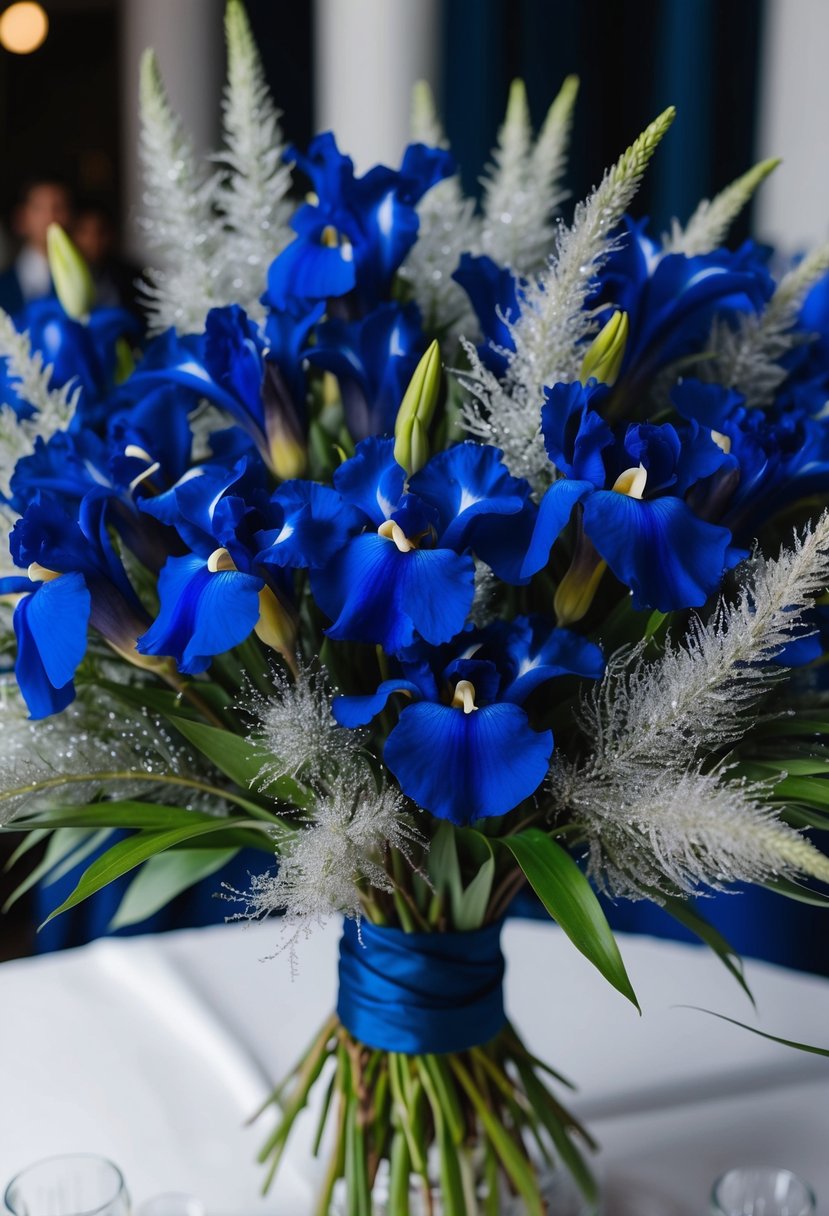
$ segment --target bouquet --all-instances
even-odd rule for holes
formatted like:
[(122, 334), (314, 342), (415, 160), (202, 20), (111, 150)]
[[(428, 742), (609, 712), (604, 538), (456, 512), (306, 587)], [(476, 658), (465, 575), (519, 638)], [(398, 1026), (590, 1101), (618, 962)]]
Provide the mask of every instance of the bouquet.
[(655, 902), (710, 946), (744, 987), (740, 960), (690, 898), (745, 882), (819, 902), (829, 863), (811, 836), (829, 827), (824, 591), (829, 580), (829, 246), (773, 273), (768, 249), (724, 246), (729, 225), (775, 163), (759, 164), (659, 241), (627, 210), (674, 113), (659, 115), (564, 221), (562, 180), (578, 82), (567, 79), (538, 135), (532, 131), (523, 85), (515, 83), (479, 207), (464, 196), (428, 92), (416, 89), (412, 140), (398, 169), (378, 166), (360, 178), (329, 133), (303, 151), (285, 147), (240, 0), (228, 2), (224, 148), (205, 165), (196, 160), (148, 53), (142, 69), (145, 229), (159, 256), (147, 279), (148, 340), (118, 311), (94, 309), (88, 270), (59, 228), (49, 238), (56, 297), (0, 322), (0, 487), (11, 556), (0, 582), (7, 667), (0, 739), (0, 821), (28, 847), (46, 841), (36, 878), (87, 863), (59, 914), (130, 874), (117, 923), (136, 922), (250, 849), (262, 856), (246, 891), (223, 891), (237, 915), (268, 916), (291, 954), (314, 922), (343, 915), (338, 1006), (275, 1097), (280, 1122), (261, 1153), (271, 1180), (298, 1114), (313, 1100), (329, 1165), (317, 1211), (327, 1213), (338, 1185), (353, 1216), (387, 1195), (388, 1210), (494, 1214), (508, 1193), (541, 1214), (545, 1161), (570, 1172), (591, 1204), (597, 1193), (584, 1155), (592, 1140), (561, 1102), (562, 1078), (524, 1043), (504, 1013), (499, 928), (524, 887), (624, 999), (637, 1002), (598, 895)]

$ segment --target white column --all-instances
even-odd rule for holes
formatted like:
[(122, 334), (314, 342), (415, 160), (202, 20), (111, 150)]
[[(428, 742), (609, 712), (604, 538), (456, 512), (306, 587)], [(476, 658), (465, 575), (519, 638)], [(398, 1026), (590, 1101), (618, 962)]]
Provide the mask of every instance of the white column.
[(829, 111), (829, 72), (827, 68), (827, 47), (829, 43), (829, 3), (825, 0), (767, 0), (760, 90), (759, 157), (781, 156), (784, 161), (758, 192), (756, 234), (792, 254), (829, 238), (829, 158), (826, 141), (826, 116)]
[(426, 79), (435, 86), (439, 45), (439, 0), (315, 0), (315, 124), (317, 131), (334, 129), (340, 149), (352, 156), (360, 173), (379, 162), (396, 167), (408, 140), (411, 86), (419, 79)]
[(140, 263), (146, 260), (141, 235), (133, 221), (140, 200), (141, 180), (138, 152), (139, 131), (138, 100), (139, 64), (144, 48), (154, 48), (172, 106), (181, 117), (198, 151), (215, 148), (218, 138), (224, 62), (223, 43), (223, 0), (120, 0), (121, 28), (121, 122), (123, 155), (122, 168), (126, 247), (129, 255)]

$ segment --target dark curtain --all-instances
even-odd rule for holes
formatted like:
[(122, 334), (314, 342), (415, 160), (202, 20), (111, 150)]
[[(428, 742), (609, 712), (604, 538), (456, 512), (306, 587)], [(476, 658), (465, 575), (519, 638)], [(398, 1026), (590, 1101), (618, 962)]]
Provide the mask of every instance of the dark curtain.
[[(503, 114), (510, 80), (519, 75), (526, 81), (534, 121), (539, 124), (566, 74), (576, 73), (581, 80), (571, 159), (570, 185), (575, 198), (583, 197), (611, 164), (656, 114), (673, 102), (679, 110), (676, 123), (657, 154), (636, 204), (637, 214), (651, 214), (656, 234), (665, 229), (673, 215), (685, 220), (700, 198), (721, 189), (753, 162), (763, 0), (548, 0), (444, 0), (444, 107), (447, 130), (468, 190), (475, 190)], [(744, 236), (749, 220), (747, 215), (735, 235)]]

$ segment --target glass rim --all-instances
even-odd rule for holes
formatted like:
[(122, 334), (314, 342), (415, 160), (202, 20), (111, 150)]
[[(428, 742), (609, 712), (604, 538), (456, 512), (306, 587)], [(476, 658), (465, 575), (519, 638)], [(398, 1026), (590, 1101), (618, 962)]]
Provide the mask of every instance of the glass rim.
[(710, 1197), (714, 1216), (722, 1216), (723, 1209), (719, 1205), (718, 1191), (722, 1183), (733, 1175), (744, 1172), (751, 1172), (777, 1176), (785, 1176), (796, 1181), (802, 1188), (814, 1211), (816, 1210), (817, 1202), (816, 1194), (809, 1183), (788, 1167), (759, 1165), (743, 1165), (730, 1168), (717, 1177), (712, 1186)]
[(121, 1195), (126, 1193), (126, 1185), (124, 1175), (118, 1166), (109, 1158), (95, 1153), (78, 1152), (74, 1153), (57, 1153), (37, 1160), (19, 1170), (12, 1178), (6, 1186), (3, 1193), (4, 1210), (14, 1216), (15, 1209), (11, 1206), (10, 1198), (12, 1190), (25, 1175), (38, 1168), (58, 1162), (81, 1161), (79, 1160), (95, 1161), (109, 1168), (114, 1175), (116, 1187), (111, 1197), (96, 1206), (74, 1214), (74, 1216), (96, 1216)]

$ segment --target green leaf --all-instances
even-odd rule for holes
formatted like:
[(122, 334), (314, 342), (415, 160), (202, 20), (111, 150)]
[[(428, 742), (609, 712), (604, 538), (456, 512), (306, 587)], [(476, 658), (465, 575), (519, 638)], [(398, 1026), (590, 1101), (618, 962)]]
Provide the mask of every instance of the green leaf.
[[(250, 741), (237, 734), (167, 713), (168, 719), (183, 736), (241, 789), (248, 790), (258, 781), (263, 765), (263, 755)], [(281, 777), (261, 789), (263, 793), (301, 808), (309, 806), (312, 800), (309, 791), (288, 777)]]
[(681, 899), (670, 897), (663, 900), (663, 906), (669, 914), (715, 952), (740, 985), (754, 1006), (754, 998), (745, 978), (741, 957), (715, 927), (702, 917), (693, 905)]
[(158, 831), (189, 826), (195, 823), (233, 822), (229, 819), (218, 820), (216, 816), (180, 807), (129, 800), (114, 802), (99, 802), (76, 807), (54, 808), (19, 822), (30, 828), (41, 826), (51, 829), (73, 827), (85, 827), (94, 828), (105, 826), (115, 828)]
[(451, 823), (442, 821), (438, 826), (431, 841), (428, 856), (428, 867), (429, 875), (439, 896), (448, 896), (454, 916), (462, 897), (463, 891), (460, 868), (456, 845), (455, 830)]
[(765, 888), (799, 902), (815, 906), (829, 907), (829, 896), (813, 890), (795, 881), (784, 878), (778, 878), (773, 880), (768, 880), (762, 884)]
[[(161, 832), (140, 832), (116, 843), (84, 872), (74, 890), (60, 906), (51, 912), (44, 925), (62, 913), (79, 904), (116, 879), (136, 868), (151, 857), (195, 837), (227, 830), (228, 820), (214, 820), (213, 823), (194, 822), (189, 826)], [(250, 820), (246, 826), (252, 826)]]
[(639, 1009), (639, 1005), (629, 979), (614, 936), (595, 893), (584, 875), (570, 854), (548, 835), (536, 828), (529, 828), (520, 833), (503, 838), (500, 843), (509, 849), (530, 884), (550, 914), (574, 944), (615, 988)]
[(455, 929), (459, 931), (471, 931), (480, 928), (484, 921), (492, 889), (495, 870), (494, 856), (489, 856), (462, 894), (458, 906), (453, 915)]
[(4, 905), (2, 911), (7, 911), (27, 892), (39, 882), (44, 880), (65, 860), (69, 863), (68, 868), (80, 862), (100, 844), (109, 835), (109, 831), (99, 832), (71, 829), (53, 835), (49, 841), (43, 859), (14, 890)]
[(690, 1009), (707, 1014), (729, 1023), (765, 1039), (801, 1052), (829, 1057), (829, 1049), (803, 1043), (774, 1035), (722, 1014), (696, 1006), (685, 1005), (677, 1007)]
[(128, 887), (109, 926), (111, 931), (145, 921), (193, 885), (215, 873), (232, 860), (240, 851), (236, 848), (213, 848), (193, 850), (184, 848), (170, 851), (150, 858), (140, 869)]

